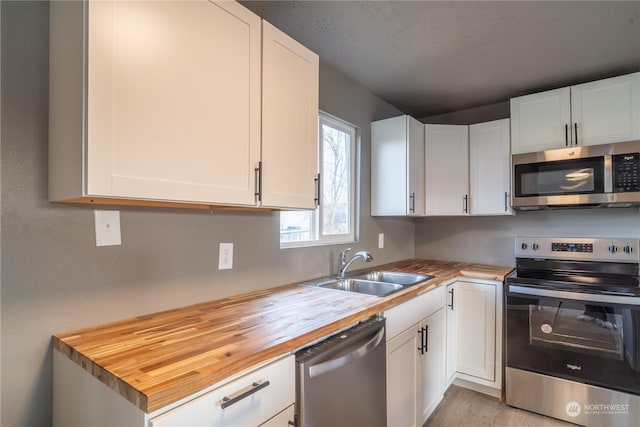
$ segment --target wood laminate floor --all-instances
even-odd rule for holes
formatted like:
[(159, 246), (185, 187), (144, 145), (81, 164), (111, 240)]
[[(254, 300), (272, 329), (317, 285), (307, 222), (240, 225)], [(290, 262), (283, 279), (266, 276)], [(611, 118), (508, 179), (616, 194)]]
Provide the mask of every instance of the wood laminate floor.
[(575, 425), (515, 408), (510, 407), (494, 398), (480, 393), (457, 386), (452, 384), (445, 393), (444, 398), (436, 410), (426, 422), (424, 426), (433, 427), (478, 427), (482, 426), (527, 427), (575, 427)]

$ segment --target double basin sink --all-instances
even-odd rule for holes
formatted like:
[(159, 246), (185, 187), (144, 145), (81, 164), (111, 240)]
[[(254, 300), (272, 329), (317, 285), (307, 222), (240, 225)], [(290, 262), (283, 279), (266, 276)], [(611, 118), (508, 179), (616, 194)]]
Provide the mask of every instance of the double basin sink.
[(377, 296), (382, 297), (401, 290), (421, 283), (433, 278), (434, 276), (419, 274), (406, 273), (387, 271), (369, 271), (362, 273), (348, 276), (344, 278), (335, 277), (322, 278), (300, 283), (301, 286), (317, 287)]

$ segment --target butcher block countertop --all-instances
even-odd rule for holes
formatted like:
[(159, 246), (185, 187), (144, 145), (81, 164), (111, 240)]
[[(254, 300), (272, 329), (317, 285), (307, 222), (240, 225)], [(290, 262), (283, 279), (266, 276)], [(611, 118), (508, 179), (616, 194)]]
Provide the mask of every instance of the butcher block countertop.
[(229, 377), (275, 357), (292, 352), (348, 326), (430, 290), (456, 277), (465, 276), (502, 281), (513, 268), (463, 263), (412, 259), (375, 267), (371, 269), (428, 274), (436, 278), (382, 298), (335, 290), (300, 286), (292, 284), (240, 295), (53, 335), (53, 344), (56, 349), (145, 412), (150, 413), (213, 385)]

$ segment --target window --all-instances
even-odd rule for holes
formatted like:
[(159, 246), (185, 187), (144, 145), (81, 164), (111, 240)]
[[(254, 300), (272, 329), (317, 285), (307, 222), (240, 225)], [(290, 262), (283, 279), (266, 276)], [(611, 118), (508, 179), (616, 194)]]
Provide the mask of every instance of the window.
[(321, 193), (320, 206), (314, 211), (286, 211), (280, 213), (280, 244), (281, 248), (290, 247), (353, 242), (355, 238), (355, 187), (355, 163), (356, 128), (351, 125), (321, 112), (319, 118), (319, 156)]

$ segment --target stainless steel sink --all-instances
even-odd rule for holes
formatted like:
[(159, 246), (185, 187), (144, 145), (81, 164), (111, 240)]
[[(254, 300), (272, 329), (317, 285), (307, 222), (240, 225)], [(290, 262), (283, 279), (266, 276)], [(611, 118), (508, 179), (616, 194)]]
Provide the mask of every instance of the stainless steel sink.
[(347, 278), (334, 277), (318, 279), (306, 282), (300, 283), (301, 286), (317, 287), (377, 296), (382, 297), (433, 278), (432, 276), (417, 274), (403, 273), (384, 271), (372, 271)]
[(372, 271), (363, 273), (353, 277), (355, 278), (384, 283), (391, 283), (401, 285), (404, 287), (415, 285), (417, 284), (433, 278), (433, 276), (419, 274), (384, 271)]
[(386, 283), (350, 278), (346, 279), (340, 279), (317, 286), (319, 287), (342, 290), (345, 291), (371, 295), (378, 296), (384, 296), (396, 291), (400, 290), (404, 287), (398, 284)]

